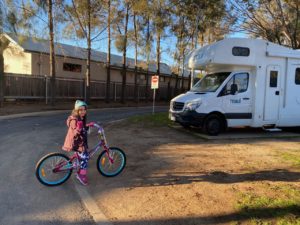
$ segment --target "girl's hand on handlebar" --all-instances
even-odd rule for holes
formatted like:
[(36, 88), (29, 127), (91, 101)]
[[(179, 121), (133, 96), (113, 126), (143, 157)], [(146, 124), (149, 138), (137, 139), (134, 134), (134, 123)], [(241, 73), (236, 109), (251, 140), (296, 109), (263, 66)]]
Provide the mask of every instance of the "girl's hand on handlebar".
[(95, 125), (95, 122), (91, 122), (87, 124), (86, 125), (86, 126), (91, 127)]

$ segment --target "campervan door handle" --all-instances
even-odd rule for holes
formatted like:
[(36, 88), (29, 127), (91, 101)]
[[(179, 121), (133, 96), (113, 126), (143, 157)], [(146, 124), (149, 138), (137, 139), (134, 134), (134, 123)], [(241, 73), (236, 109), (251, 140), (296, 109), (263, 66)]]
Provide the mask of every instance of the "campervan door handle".
[(275, 95), (279, 95), (279, 93), (281, 92), (277, 91), (276, 90)]
[(246, 97), (244, 98), (242, 99), (244, 100), (249, 100), (251, 99)]

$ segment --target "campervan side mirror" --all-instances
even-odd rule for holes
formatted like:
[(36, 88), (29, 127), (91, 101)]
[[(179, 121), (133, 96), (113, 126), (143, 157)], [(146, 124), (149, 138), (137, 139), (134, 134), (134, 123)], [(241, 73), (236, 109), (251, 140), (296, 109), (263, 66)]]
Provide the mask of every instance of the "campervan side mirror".
[(235, 95), (238, 90), (238, 88), (237, 84), (231, 84), (230, 94), (233, 95)]

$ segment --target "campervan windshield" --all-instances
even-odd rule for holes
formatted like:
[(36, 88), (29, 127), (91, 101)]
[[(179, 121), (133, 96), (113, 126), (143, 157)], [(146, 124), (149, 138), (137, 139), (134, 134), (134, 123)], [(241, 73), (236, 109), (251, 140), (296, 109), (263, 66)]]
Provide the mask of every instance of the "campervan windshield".
[(223, 72), (219, 73), (214, 73), (206, 75), (206, 76), (195, 84), (190, 91), (195, 92), (215, 92), (230, 74), (232, 72)]

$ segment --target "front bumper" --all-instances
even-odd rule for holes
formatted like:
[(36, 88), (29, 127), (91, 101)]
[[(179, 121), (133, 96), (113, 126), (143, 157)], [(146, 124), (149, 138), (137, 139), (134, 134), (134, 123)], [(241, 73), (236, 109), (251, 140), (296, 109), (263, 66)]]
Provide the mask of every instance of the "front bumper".
[(169, 115), (169, 119), (170, 119), (183, 125), (189, 125), (193, 126), (200, 127), (203, 125), (204, 119), (205, 118), (207, 114), (202, 113), (198, 113), (195, 111), (191, 111), (175, 112), (171, 112), (170, 110)]

